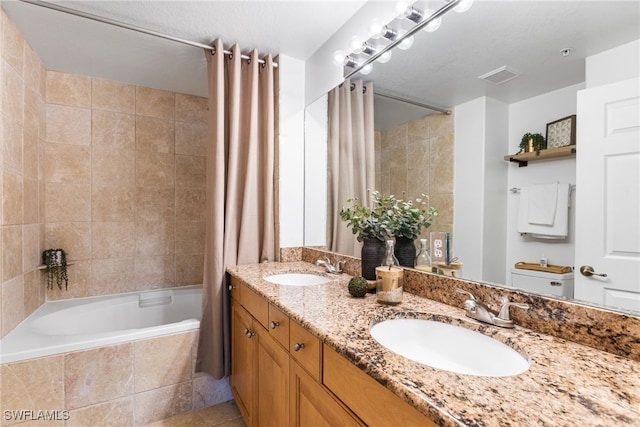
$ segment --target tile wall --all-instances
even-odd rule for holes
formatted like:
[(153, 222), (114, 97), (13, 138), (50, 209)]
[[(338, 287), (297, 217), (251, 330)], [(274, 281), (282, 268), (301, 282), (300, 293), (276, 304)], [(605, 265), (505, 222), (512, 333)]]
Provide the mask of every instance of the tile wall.
[[(0, 263), (1, 270), (0, 337), (4, 336), (47, 299), (74, 298), (180, 285), (201, 284), (203, 271), (206, 159), (206, 98), (47, 70), (2, 9), (0, 81), (2, 154), (0, 185), (2, 191)], [(68, 267), (69, 290), (45, 290), (42, 272), (38, 271), (42, 251), (47, 248), (63, 248), (74, 265)]]
[(375, 134), (376, 164), (376, 188), (383, 193), (414, 199), (423, 193), (430, 196), (430, 205), (438, 208), (439, 214), (423, 237), (428, 237), (428, 231), (452, 231), (453, 226), (454, 140), (454, 120), (453, 115), (434, 114), (399, 125)]

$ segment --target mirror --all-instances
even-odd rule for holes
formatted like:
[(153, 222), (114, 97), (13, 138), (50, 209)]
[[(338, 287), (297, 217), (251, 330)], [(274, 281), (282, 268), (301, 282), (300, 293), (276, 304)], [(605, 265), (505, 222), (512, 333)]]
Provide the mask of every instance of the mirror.
[[(503, 156), (517, 152), (521, 136), (527, 132), (546, 134), (546, 123), (576, 113), (576, 93), (585, 88), (585, 58), (637, 40), (640, 23), (639, 4), (628, 2), (540, 2), (477, 1), (466, 14), (446, 14), (439, 30), (433, 33), (418, 32), (412, 48), (406, 51), (394, 49), (391, 61), (385, 64), (375, 63), (371, 75), (353, 77), (374, 82), (375, 92), (386, 96), (376, 98), (376, 131), (398, 144), (397, 128), (430, 120), (452, 121), (452, 168), (450, 222), (442, 221), (433, 225), (431, 231), (452, 231), (454, 253), (463, 263), (462, 277), (470, 280), (510, 285), (511, 267), (518, 261), (534, 262), (544, 255), (551, 264), (572, 266), (574, 262), (575, 209), (570, 209), (569, 238), (556, 241), (539, 241), (507, 231), (507, 227), (515, 228), (512, 217), (517, 210), (517, 195), (508, 190), (529, 183), (542, 183), (546, 179), (575, 184), (575, 159), (557, 160), (520, 168), (503, 160)], [(305, 245), (319, 247), (325, 244), (324, 212), (321, 201), (326, 199), (326, 173), (321, 166), (326, 164), (326, 95), (311, 104), (306, 109), (305, 220)], [(502, 67), (517, 73), (516, 78), (501, 84), (487, 82), (478, 77)], [(486, 132), (478, 137), (479, 147), (459, 144), (462, 133), (466, 137), (475, 130)], [(456, 110), (452, 117), (413, 105), (414, 102)], [(399, 186), (390, 179), (388, 188), (381, 173), (378, 190), (396, 192)], [(484, 241), (462, 237), (480, 229), (484, 230)], [(475, 204), (475, 189), (484, 193), (485, 207)], [(391, 101), (386, 95), (404, 99), (409, 102)], [(567, 57), (560, 52), (567, 47), (573, 48)], [(571, 195), (571, 204), (575, 207), (575, 190)], [(429, 188), (426, 192), (434, 197), (436, 190)]]

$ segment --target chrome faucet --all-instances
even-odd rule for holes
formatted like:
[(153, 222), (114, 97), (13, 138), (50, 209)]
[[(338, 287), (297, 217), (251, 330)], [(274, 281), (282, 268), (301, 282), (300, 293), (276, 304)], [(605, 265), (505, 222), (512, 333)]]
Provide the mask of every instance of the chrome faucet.
[(330, 260), (327, 256), (324, 261), (320, 259), (315, 262), (316, 265), (324, 265), (328, 273), (337, 274), (339, 274), (343, 272), (342, 267), (344, 265), (344, 261), (338, 261), (337, 260), (335, 264), (332, 264)]
[(469, 299), (465, 300), (464, 307), (467, 316), (482, 322), (506, 328), (513, 328), (514, 326), (513, 320), (510, 318), (509, 309), (512, 306), (524, 309), (529, 309), (529, 305), (520, 303), (508, 302), (503, 304), (499, 312), (494, 311), (485, 304), (474, 297), (474, 295), (467, 291), (457, 288), (457, 292), (469, 295)]

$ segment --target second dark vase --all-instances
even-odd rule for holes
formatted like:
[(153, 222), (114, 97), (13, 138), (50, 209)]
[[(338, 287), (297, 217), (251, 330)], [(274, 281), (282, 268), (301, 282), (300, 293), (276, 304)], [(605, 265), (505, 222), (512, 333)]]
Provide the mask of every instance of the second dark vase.
[(376, 278), (375, 268), (381, 264), (385, 254), (385, 244), (383, 241), (376, 239), (364, 239), (363, 245), (361, 251), (361, 272), (363, 277), (368, 280), (375, 280)]
[(396, 257), (398, 261), (401, 266), (410, 268), (414, 268), (415, 264), (416, 252), (416, 248), (414, 242), (414, 240), (402, 237), (396, 237), (396, 240), (394, 252)]

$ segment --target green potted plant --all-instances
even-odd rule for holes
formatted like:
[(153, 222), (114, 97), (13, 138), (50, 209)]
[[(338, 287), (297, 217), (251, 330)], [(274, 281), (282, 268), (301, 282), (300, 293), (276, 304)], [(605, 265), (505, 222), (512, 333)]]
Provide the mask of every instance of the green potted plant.
[(64, 282), (65, 291), (68, 286), (67, 263), (65, 250), (61, 249), (48, 249), (42, 252), (42, 260), (45, 267), (47, 285), (47, 289), (53, 289), (54, 279), (60, 291)]
[(545, 139), (543, 135), (539, 133), (525, 133), (519, 145), (520, 150), (518, 153), (532, 152), (535, 151), (538, 156), (541, 149), (546, 149), (547, 145)]

